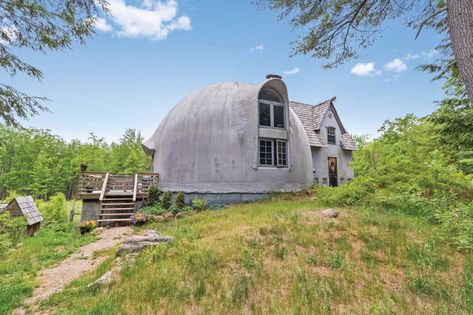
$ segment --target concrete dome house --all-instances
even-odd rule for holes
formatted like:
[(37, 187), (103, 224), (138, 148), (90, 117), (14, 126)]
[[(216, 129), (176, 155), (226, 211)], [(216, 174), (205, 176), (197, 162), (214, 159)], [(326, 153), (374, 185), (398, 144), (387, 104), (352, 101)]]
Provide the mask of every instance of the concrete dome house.
[[(152, 157), (153, 171), (160, 174), (159, 186), (161, 190), (174, 192), (183, 191), (191, 198), (195, 195), (203, 195), (214, 203), (227, 203), (260, 199), (272, 192), (292, 192), (299, 191), (311, 186), (314, 182), (314, 175), (327, 170), (330, 166), (326, 165), (324, 170), (319, 165), (326, 154), (335, 159), (340, 155), (340, 161), (345, 164), (341, 169), (344, 177), (349, 178), (354, 177), (347, 164), (351, 159), (351, 152), (356, 146), (341, 125), (331, 99), (329, 106), (324, 105), (325, 111), (330, 113), (327, 123), (334, 126), (335, 130), (329, 129), (330, 137), (336, 137), (340, 141), (350, 142), (351, 149), (346, 150), (340, 142), (341, 147), (325, 152), (329, 145), (323, 140), (324, 132), (320, 132), (325, 118), (320, 117), (319, 131), (313, 129), (312, 116), (313, 106), (297, 103), (296, 107), (289, 101), (287, 88), (281, 77), (269, 74), (263, 83), (253, 84), (232, 82), (211, 85), (193, 93), (179, 102), (164, 119), (151, 137), (143, 143), (144, 151)], [(314, 173), (314, 164), (321, 170)], [(325, 113), (317, 112), (318, 116), (325, 116)], [(297, 115), (304, 115), (303, 119)]]

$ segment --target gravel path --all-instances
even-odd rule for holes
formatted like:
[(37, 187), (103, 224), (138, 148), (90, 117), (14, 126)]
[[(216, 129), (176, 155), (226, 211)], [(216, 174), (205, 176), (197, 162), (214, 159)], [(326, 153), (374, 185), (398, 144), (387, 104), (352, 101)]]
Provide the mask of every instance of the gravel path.
[[(81, 247), (79, 250), (56, 266), (51, 268), (42, 270), (37, 279), (39, 287), (35, 288), (32, 296), (24, 301), (24, 305), (29, 307), (31, 312), (35, 314), (41, 314), (34, 311), (35, 306), (53, 294), (62, 290), (73, 280), (77, 278), (83, 273), (91, 271), (107, 258), (103, 256), (93, 258), (94, 252), (108, 249), (116, 245), (126, 237), (132, 234), (132, 227), (118, 227), (116, 228), (105, 229), (99, 234), (100, 239), (94, 242)], [(19, 315), (28, 313), (24, 308), (20, 308), (13, 312)]]

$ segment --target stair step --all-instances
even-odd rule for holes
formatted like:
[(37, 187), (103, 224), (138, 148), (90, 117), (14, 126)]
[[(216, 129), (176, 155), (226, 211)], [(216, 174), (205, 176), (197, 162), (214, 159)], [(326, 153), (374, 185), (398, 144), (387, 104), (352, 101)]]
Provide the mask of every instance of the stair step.
[(103, 201), (132, 201), (132, 197), (119, 197), (115, 198), (111, 197), (113, 198), (104, 198)]
[(132, 221), (128, 218), (124, 219), (100, 219), (96, 221), (99, 222), (105, 222), (103, 223), (112, 222), (128, 222)]
[(126, 203), (128, 202), (116, 203), (106, 203), (102, 202), (102, 206), (114, 206), (129, 205), (135, 205), (133, 204), (135, 203), (131, 202)]
[(101, 211), (118, 210), (132, 210), (133, 212), (134, 208), (132, 207), (122, 207), (120, 208), (101, 208)]
[(101, 214), (102, 218), (104, 216), (127, 216), (131, 217), (129, 216), (133, 215), (133, 212), (129, 213), (103, 213)]

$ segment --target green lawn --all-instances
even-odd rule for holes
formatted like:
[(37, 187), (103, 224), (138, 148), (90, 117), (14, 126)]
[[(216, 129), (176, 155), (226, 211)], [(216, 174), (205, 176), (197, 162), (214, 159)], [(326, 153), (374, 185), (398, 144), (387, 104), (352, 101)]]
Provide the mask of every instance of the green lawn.
[(70, 217), (70, 213), (72, 209), (73, 204), (75, 209), (74, 223), (79, 223), (81, 218), (82, 202), (82, 200), (76, 200), (75, 203), (71, 200), (67, 201), (67, 210), (68, 218)]
[(33, 289), (36, 285), (35, 278), (38, 271), (46, 267), (51, 266), (61, 261), (71, 254), (79, 247), (95, 239), (94, 235), (81, 236), (75, 226), (64, 226), (64, 230), (58, 232), (42, 228), (35, 236), (27, 238), (14, 249), (6, 253), (0, 253), (0, 314), (5, 314), (11, 311), (20, 305), (24, 298), (31, 296)]
[(178, 221), (148, 225), (145, 229), (153, 228), (167, 235), (176, 236), (174, 242), (140, 253), (135, 264), (124, 269), (120, 280), (105, 289), (88, 289), (87, 284), (109, 269), (114, 254), (98, 270), (75, 281), (63, 292), (53, 296), (41, 306), (60, 314), (149, 314), (153, 313), (172, 314), (197, 313), (239, 314), (243, 313), (270, 314), (324, 314), (333, 313), (356, 314), (473, 314), (473, 255), (455, 251), (453, 247), (439, 241), (435, 227), (419, 219), (396, 213), (387, 213), (382, 211), (345, 209), (339, 219), (327, 219), (320, 214), (321, 207), (306, 195), (292, 199), (282, 198), (262, 202), (232, 206), (223, 210), (202, 212)]

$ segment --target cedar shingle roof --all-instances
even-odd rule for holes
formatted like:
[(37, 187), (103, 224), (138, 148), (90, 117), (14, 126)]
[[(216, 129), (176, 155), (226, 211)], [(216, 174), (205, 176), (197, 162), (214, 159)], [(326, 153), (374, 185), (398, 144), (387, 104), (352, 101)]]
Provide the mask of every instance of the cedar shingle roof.
[(39, 222), (43, 220), (41, 214), (37, 208), (33, 199), (31, 196), (26, 196), (24, 197), (17, 197), (11, 201), (5, 209), (6, 210), (14, 209), (19, 208), (23, 215), (27, 221), (28, 225), (32, 225)]
[(333, 105), (334, 98), (331, 99), (316, 105), (312, 105), (298, 102), (290, 102), (290, 107), (296, 114), (300, 120), (306, 132), (310, 145), (316, 147), (324, 147), (327, 145), (320, 135), (319, 131), (324, 117), (328, 109), (332, 108), (334, 114), (340, 125), (342, 134), (341, 141), (342, 148), (345, 150), (358, 150), (356, 143), (346, 131), (341, 122)]

